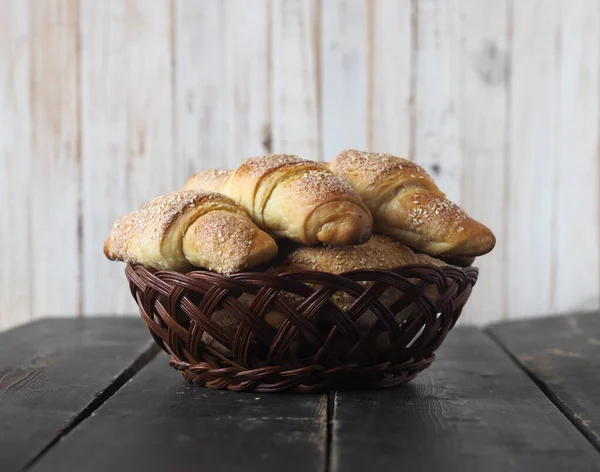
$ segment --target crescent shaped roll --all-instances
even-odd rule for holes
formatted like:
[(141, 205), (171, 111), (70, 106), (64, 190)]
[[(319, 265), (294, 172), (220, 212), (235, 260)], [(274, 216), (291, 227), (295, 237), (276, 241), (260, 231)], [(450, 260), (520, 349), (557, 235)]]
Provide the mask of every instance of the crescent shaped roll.
[(222, 273), (231, 273), (252, 267), (271, 260), (277, 253), (277, 246), (274, 240), (255, 225), (243, 209), (228, 197), (213, 192), (182, 190), (152, 200), (140, 209), (125, 216), (116, 222), (104, 245), (104, 253), (109, 259), (142, 264), (151, 268), (181, 271), (199, 267)]
[(284, 237), (306, 245), (313, 245), (321, 242), (334, 245), (346, 245), (364, 243), (370, 236), (373, 223), (371, 214), (356, 191), (344, 180), (335, 175), (322, 164), (302, 159), (296, 156), (280, 154), (249, 158), (237, 170), (233, 171), (219, 184), (223, 172), (218, 170), (204, 171), (191, 177), (183, 188), (210, 188), (229, 196), (243, 207), (261, 228), (278, 237)]
[(470, 217), (459, 207), (447, 199), (424, 169), (410, 161), (387, 154), (346, 150), (337, 155), (331, 164), (332, 171), (350, 183), (357, 191), (373, 215), (375, 231), (393, 236), (400, 241), (422, 252), (432, 255), (471, 257), (486, 254), (494, 248), (496, 239), (490, 229)]
[(185, 190), (196, 190), (200, 189), (208, 191), (213, 191), (218, 192), (219, 190), (233, 171), (221, 169), (207, 169), (209, 170), (204, 170), (192, 175), (182, 189)]
[(422, 260), (420, 254), (416, 254), (406, 245), (387, 236), (374, 233), (365, 244), (350, 246), (317, 246), (313, 247), (299, 246), (283, 259), (278, 266), (271, 268), (270, 271), (277, 273), (292, 271), (313, 270), (337, 274), (349, 271), (363, 269), (374, 269), (391, 270), (405, 265), (421, 263), (430, 263), (430, 259)]

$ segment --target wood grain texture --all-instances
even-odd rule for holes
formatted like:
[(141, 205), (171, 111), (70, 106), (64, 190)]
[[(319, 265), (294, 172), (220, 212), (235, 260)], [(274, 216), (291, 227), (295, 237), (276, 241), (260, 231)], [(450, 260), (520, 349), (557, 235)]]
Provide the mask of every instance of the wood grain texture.
[(479, 281), (465, 309), (462, 322), (481, 324), (492, 319), (501, 319), (507, 316), (506, 308), (508, 296), (506, 289), (506, 280), (509, 270), (505, 263), (508, 257), (505, 230), (510, 223), (505, 210), (507, 182), (505, 172), (508, 146), (507, 133), (508, 118), (507, 109), (510, 81), (509, 14), (507, 1), (485, 2), (471, 0), (461, 2), (463, 24), (462, 77), (462, 137), (464, 156), (463, 176), (461, 183), (461, 204), (473, 217), (489, 226), (497, 236), (497, 245), (492, 253), (478, 259), (476, 265), (481, 269)]
[(201, 169), (227, 162), (227, 157), (224, 142), (227, 135), (227, 128), (225, 104), (226, 95), (222, 86), (225, 75), (225, 26), (224, 2), (198, 2), (194, 0), (182, 0), (174, 3), (174, 93), (175, 171), (176, 187), (181, 186), (191, 174)]
[(268, 152), (269, 102), (269, 70), (268, 51), (269, 29), (269, 4), (267, 0), (257, 0), (250, 2), (243, 0), (226, 0), (225, 7), (226, 30), (232, 33), (226, 44), (226, 66), (227, 70), (225, 83), (226, 97), (227, 122), (230, 127), (230, 134), (226, 139), (228, 156), (225, 161), (228, 168), (234, 168), (240, 165), (245, 158), (260, 155)]
[(369, 18), (366, 0), (323, 0), (321, 4), (322, 17), (321, 30), (321, 85), (322, 155), (324, 160), (330, 161), (343, 149), (368, 149), (367, 135), (369, 64)]
[(130, 295), (124, 274), (124, 264), (107, 262), (102, 252), (103, 241), (107, 236), (113, 223), (122, 215), (137, 208), (150, 199), (173, 190), (174, 184), (173, 171), (171, 57), (171, 13), (169, 0), (146, 1), (113, 0), (105, 1), (83, 0), (81, 4), (81, 83), (82, 94), (81, 115), (82, 136), (84, 241), (83, 250), (84, 264), (83, 277), (84, 309), (86, 314), (103, 313), (133, 313), (137, 310)]
[(461, 53), (462, 33), (461, 2), (457, 0), (423, 0), (416, 3), (416, 46), (414, 68), (416, 120), (414, 142), (414, 160), (431, 172), (441, 188), (452, 201), (460, 202), (463, 166), (462, 129), (462, 101), (461, 96), (462, 74), (462, 57)]
[(558, 109), (557, 157), (552, 196), (554, 209), (553, 228), (554, 240), (553, 253), (554, 261), (550, 308), (553, 313), (598, 308), (600, 304), (600, 244), (600, 153), (599, 89), (600, 79), (600, 3), (578, 0), (570, 2), (560, 2), (560, 30), (557, 38), (558, 60), (558, 82), (555, 94), (556, 105)]
[(82, 310), (80, 235), (80, 156), (79, 141), (80, 137), (79, 114), (79, 62), (77, 41), (79, 24), (77, 0), (50, 0), (35, 3), (35, 8), (30, 8), (30, 57), (30, 152), (31, 171), (28, 186), (36, 191), (30, 198), (31, 241), (32, 315), (36, 316), (61, 313), (72, 315), (80, 314)]
[(424, 372), (413, 382), (397, 390), (337, 393), (332, 421), (331, 471), (400, 470), (418, 467), (423, 470), (498, 471), (514, 470), (521, 471), (538, 470), (553, 471), (574, 470), (597, 471), (600, 454), (536, 386), (490, 338), (474, 328), (458, 328), (449, 334), (432, 367)]
[(106, 403), (90, 418), (50, 451), (32, 470), (63, 470), (77, 463), (81, 472), (129, 469), (151, 471), (198, 469), (233, 471), (325, 471), (326, 417), (326, 397), (320, 395), (294, 394), (274, 395), (207, 390), (187, 384), (168, 364), (166, 356), (161, 355)]
[(344, 147), (366, 148), (411, 157), (429, 170), (446, 193), (494, 230), (499, 240), (494, 253), (476, 261), (482, 274), (461, 321), (476, 323), (600, 307), (600, 95), (600, 5), (594, 0), (418, 0), (221, 0), (210, 2), (187, 0), (54, 0), (42, 1), (0, 0), (0, 306), (0, 329), (46, 314), (134, 313), (137, 309), (129, 295), (121, 264), (106, 262), (101, 245), (115, 219), (151, 198), (181, 186), (191, 172), (210, 167), (237, 167), (244, 157), (271, 152), (296, 153), (309, 158), (327, 160)]
[(32, 263), (31, 252), (31, 227), (30, 206), (31, 194), (29, 183), (31, 174), (30, 161), (30, 93), (29, 80), (30, 72), (29, 55), (29, 12), (26, 2), (16, 2), (12, 0), (0, 0), (0, 99), (0, 203), (0, 246), (2, 250), (0, 260), (0, 299), (3, 309), (0, 313), (0, 329), (24, 322), (29, 319), (32, 313), (32, 291), (30, 273)]
[(414, 39), (414, 9), (411, 0), (376, 0), (369, 3), (370, 15), (372, 19), (371, 34), (372, 39), (370, 72), (371, 80), (367, 128), (368, 132), (368, 147), (375, 152), (388, 152), (401, 157), (410, 157), (412, 145), (411, 139), (414, 128), (412, 85)]
[(283, 0), (271, 3), (271, 37), (270, 37), (272, 89), (271, 105), (272, 109), (272, 122), (268, 134), (272, 152), (296, 154), (306, 158), (317, 160), (321, 159), (321, 139), (319, 97), (320, 86), (319, 81), (319, 27), (320, 21), (318, 0)]
[(138, 319), (117, 319), (98, 318), (86, 320), (66, 319), (41, 320), (0, 334), (0, 463), (0, 470), (7, 472), (20, 470), (74, 424), (85, 409), (102, 397), (102, 392), (117, 382), (123, 383), (137, 366), (151, 356), (156, 350), (142, 321)]
[(240, 165), (244, 158), (268, 152), (269, 112), (268, 16), (269, 12), (266, 0), (247, 2), (239, 0), (226, 0), (222, 2), (210, 2), (184, 1), (174, 3), (175, 65), (175, 117), (176, 149), (175, 170), (177, 187), (182, 185), (191, 174), (201, 169), (213, 167), (225, 167), (234, 168)]
[(529, 315), (543, 315), (551, 310), (552, 279), (555, 266), (556, 236), (554, 222), (556, 205), (553, 199), (557, 178), (557, 133), (558, 109), (556, 102), (558, 60), (556, 47), (549, 47), (549, 40), (553, 43), (559, 32), (559, 18), (558, 1), (531, 0), (513, 3), (512, 40), (512, 74), (510, 99), (508, 171), (506, 177), (510, 183), (507, 198), (507, 208), (510, 218), (506, 235), (508, 247), (507, 266), (510, 270), (510, 278), (507, 274), (507, 311), (510, 317)]
[(549, 396), (596, 447), (600, 450), (600, 376), (600, 313), (596, 313), (578, 314), (541, 320), (525, 320), (492, 325), (489, 330), (545, 390)]

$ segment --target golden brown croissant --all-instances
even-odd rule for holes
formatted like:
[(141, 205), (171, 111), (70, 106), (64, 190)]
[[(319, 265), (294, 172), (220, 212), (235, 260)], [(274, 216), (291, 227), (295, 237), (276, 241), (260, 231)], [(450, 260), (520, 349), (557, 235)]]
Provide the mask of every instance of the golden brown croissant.
[(211, 188), (232, 198), (244, 208), (261, 228), (276, 236), (288, 238), (300, 243), (311, 245), (320, 242), (337, 245), (357, 244), (366, 241), (370, 236), (372, 229), (372, 216), (354, 189), (320, 163), (304, 160), (292, 155), (269, 155), (249, 159), (219, 183), (224, 174), (220, 171), (205, 171), (191, 177), (184, 188)]
[(492, 250), (495, 245), (495, 237), (487, 227), (471, 218), (459, 207), (447, 199), (424, 169), (410, 161), (387, 154), (346, 150), (337, 155), (331, 164), (332, 171), (350, 183), (357, 191), (373, 215), (375, 231), (390, 235), (422, 252), (432, 255), (457, 256), (475, 256), (482, 255)]
[[(412, 264), (428, 264), (440, 267), (447, 266), (445, 262), (424, 254), (418, 254), (402, 243), (384, 235), (374, 234), (367, 242), (361, 245), (347, 246), (320, 246), (310, 247), (302, 246), (298, 247), (288, 255), (278, 265), (268, 268), (270, 272), (279, 273), (308, 270), (313, 270), (337, 274), (348, 271), (364, 269), (376, 269), (389, 270)], [(347, 309), (353, 300), (349, 295), (339, 292), (332, 299), (342, 308)], [(386, 303), (394, 298), (396, 290), (390, 289), (379, 298)], [(427, 294), (431, 295), (435, 292), (430, 290)]]
[(336, 274), (353, 270), (366, 269), (381, 269), (385, 270), (394, 269), (408, 264), (425, 263), (430, 263), (429, 260), (423, 262), (420, 254), (416, 254), (406, 245), (387, 236), (374, 233), (367, 242), (361, 245), (345, 246), (317, 246), (313, 247), (299, 246), (283, 259), (280, 264), (269, 269), (273, 272), (280, 273), (289, 271), (314, 270)]
[(186, 270), (196, 266), (223, 273), (229, 273), (252, 267), (268, 261), (277, 255), (277, 246), (274, 240), (255, 225), (243, 209), (228, 197), (213, 192), (182, 190), (152, 200), (139, 210), (129, 214), (117, 221), (104, 245), (105, 255), (110, 259), (142, 264), (156, 269)]
[(192, 175), (182, 189), (187, 190), (196, 190), (200, 189), (210, 191), (219, 191), (219, 189), (224, 183), (233, 171), (221, 169), (210, 169), (202, 171)]

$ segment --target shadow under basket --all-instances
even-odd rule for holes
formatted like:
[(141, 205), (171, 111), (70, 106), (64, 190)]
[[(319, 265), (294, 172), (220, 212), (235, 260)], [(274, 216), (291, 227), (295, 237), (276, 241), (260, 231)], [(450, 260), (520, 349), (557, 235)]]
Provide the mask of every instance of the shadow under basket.
[(215, 389), (224, 388), (237, 391), (275, 392), (282, 391), (311, 392), (335, 389), (393, 387), (411, 380), (434, 361), (434, 353), (456, 322), (478, 277), (478, 268), (437, 267), (430, 265), (412, 265), (393, 270), (359, 270), (338, 275), (313, 271), (294, 272), (278, 275), (261, 272), (247, 272), (227, 276), (203, 270), (182, 273), (150, 270), (140, 265), (127, 265), (126, 275), (142, 316), (155, 340), (171, 357), (170, 364), (190, 382)]

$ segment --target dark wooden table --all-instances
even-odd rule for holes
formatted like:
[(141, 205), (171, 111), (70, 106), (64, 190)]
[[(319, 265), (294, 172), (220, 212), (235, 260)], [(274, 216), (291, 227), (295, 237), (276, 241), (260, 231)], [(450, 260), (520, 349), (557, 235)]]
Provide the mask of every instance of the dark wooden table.
[(60, 319), (39, 321), (0, 334), (0, 471), (174, 471), (179, 470), (242, 471), (342, 471), (417, 470), (497, 471), (600, 471), (600, 313), (556, 318), (498, 324), (487, 329), (455, 328), (439, 351), (435, 363), (412, 383), (394, 390), (338, 392), (327, 395), (262, 394), (213, 391), (188, 385), (167, 363), (167, 357), (152, 344), (143, 323), (137, 318)]

